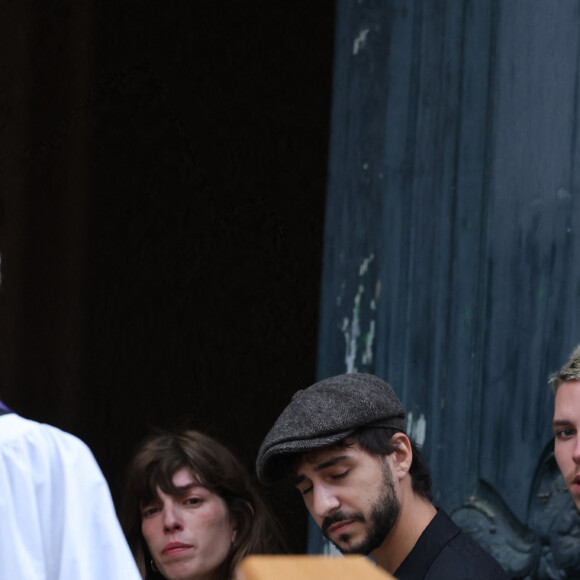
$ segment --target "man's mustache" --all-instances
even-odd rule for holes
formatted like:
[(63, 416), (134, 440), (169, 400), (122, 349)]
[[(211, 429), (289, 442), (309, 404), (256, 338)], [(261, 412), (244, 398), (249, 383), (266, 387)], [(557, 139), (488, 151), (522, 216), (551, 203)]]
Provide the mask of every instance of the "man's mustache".
[(342, 511), (337, 511), (332, 514), (324, 518), (321, 525), (321, 530), (324, 536), (328, 536), (327, 531), (330, 526), (336, 523), (347, 520), (356, 521), (363, 523), (365, 522), (365, 518), (363, 514), (359, 512), (353, 513), (349, 513)]

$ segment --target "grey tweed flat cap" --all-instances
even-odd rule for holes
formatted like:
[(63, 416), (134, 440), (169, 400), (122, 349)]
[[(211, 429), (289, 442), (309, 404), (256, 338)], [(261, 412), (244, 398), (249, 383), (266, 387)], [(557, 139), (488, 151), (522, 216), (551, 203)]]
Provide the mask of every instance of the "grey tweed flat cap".
[(318, 382), (306, 389), (296, 392), (263, 441), (256, 460), (256, 468), (258, 479), (263, 483), (272, 483), (283, 476), (280, 459), (284, 459), (284, 455), (307, 451), (339, 442), (363, 426), (376, 426), (392, 428), (403, 431), (405, 414), (403, 406), (388, 383), (373, 375), (361, 373), (334, 376)]

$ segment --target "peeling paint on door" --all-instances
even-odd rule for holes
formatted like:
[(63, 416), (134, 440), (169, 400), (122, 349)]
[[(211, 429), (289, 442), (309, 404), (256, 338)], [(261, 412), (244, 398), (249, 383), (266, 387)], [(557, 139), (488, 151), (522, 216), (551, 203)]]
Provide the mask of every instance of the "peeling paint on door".
[(426, 438), (426, 421), (425, 416), (422, 412), (418, 418), (414, 420), (412, 411), (407, 414), (407, 420), (406, 431), (409, 436), (416, 444), (420, 448), (424, 445)]
[[(380, 284), (378, 280), (368, 280), (372, 276), (370, 265), (375, 261), (375, 255), (372, 251), (368, 256), (361, 260), (358, 269), (358, 281), (356, 293), (353, 298), (351, 316), (344, 316), (341, 328), (345, 343), (345, 355), (344, 360), (346, 373), (360, 372), (362, 366), (364, 371), (372, 371), (371, 366), (374, 361), (374, 343), (376, 328), (376, 318), (377, 303), (380, 293)], [(345, 289), (346, 285), (343, 281), (340, 294), (337, 298), (337, 304), (340, 304), (345, 296)], [(367, 288), (374, 289), (374, 293), (369, 293)]]
[(367, 36), (369, 32), (368, 28), (360, 31), (358, 37), (354, 39), (353, 45), (353, 49), (352, 54), (357, 55), (361, 49), (365, 47), (366, 43)]

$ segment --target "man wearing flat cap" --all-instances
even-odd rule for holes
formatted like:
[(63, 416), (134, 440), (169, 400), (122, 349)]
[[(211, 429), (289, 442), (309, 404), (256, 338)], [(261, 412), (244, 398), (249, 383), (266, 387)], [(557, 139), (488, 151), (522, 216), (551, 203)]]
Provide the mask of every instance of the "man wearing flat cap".
[(324, 534), (342, 552), (372, 555), (377, 564), (400, 580), (507, 580), (508, 576), (492, 557), (463, 533), (442, 510), (437, 510), (432, 503), (430, 472), (416, 446), (404, 432), (405, 410), (391, 387), (384, 381), (373, 375), (358, 373), (328, 378), (296, 393), (263, 441), (256, 462), (258, 478), (265, 484), (284, 479), (292, 481), (303, 497), (306, 507)]

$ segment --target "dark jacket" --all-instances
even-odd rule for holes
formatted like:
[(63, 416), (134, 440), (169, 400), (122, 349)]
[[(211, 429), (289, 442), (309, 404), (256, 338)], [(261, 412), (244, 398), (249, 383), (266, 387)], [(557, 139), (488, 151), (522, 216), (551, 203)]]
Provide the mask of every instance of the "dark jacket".
[(487, 552), (465, 534), (461, 530), (441, 509), (426, 528), (413, 548), (393, 575), (399, 580), (509, 580), (507, 574), (496, 560)]

